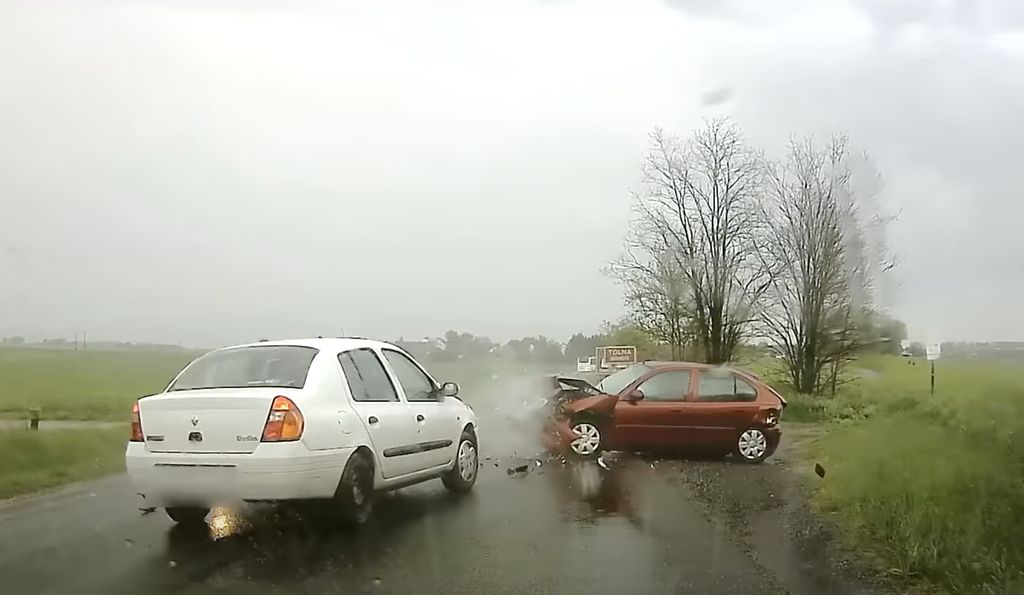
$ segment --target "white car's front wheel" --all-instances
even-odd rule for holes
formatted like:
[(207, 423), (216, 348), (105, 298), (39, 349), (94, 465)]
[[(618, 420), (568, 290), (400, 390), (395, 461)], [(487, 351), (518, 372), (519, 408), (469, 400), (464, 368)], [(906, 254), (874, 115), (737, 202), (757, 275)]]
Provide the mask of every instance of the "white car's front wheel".
[(443, 483), (450, 490), (456, 492), (468, 492), (474, 485), (478, 474), (479, 464), (478, 448), (475, 435), (467, 429), (460, 438), (455, 463), (452, 469), (442, 476)]

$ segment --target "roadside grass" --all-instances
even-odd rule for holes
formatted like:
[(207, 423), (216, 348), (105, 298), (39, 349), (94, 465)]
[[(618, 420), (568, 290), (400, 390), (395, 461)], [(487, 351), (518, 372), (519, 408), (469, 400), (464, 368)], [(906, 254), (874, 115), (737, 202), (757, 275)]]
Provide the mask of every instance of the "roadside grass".
[(929, 362), (890, 357), (868, 359), (877, 374), (848, 383), (835, 398), (793, 397), (797, 412), (786, 411), (788, 421), (793, 421), (793, 414), (827, 422), (827, 432), (807, 445), (807, 454), (826, 468), (826, 477), (817, 483), (815, 499), (821, 509), (833, 514), (854, 544), (884, 560), (890, 575), (956, 592), (979, 593), (1024, 593), (1024, 540), (1020, 539), (1018, 527), (1024, 526), (1024, 400), (1024, 386), (1011, 365), (973, 360), (939, 360), (936, 364), (936, 391), (929, 394)]
[(19, 348), (0, 347), (0, 416), (24, 418), (30, 408), (41, 407), (43, 419), (110, 420), (127, 420), (133, 399), (162, 390), (178, 371), (197, 355), (193, 352), (105, 351), (77, 351), (65, 349)]
[[(41, 407), (43, 420), (127, 420), (134, 399), (161, 391), (175, 374), (201, 352), (157, 352), (123, 350), (115, 351), (77, 351), (66, 349), (20, 348), (2, 347), (0, 351), (0, 417), (25, 419), (30, 408)], [(512, 378), (535, 377), (560, 371), (563, 366), (555, 365), (527, 364), (506, 358), (488, 357), (465, 360), (440, 361), (422, 360), (426, 367), (439, 382), (450, 380), (458, 382), (466, 399), (481, 398), (491, 386)]]
[[(43, 419), (106, 420), (127, 420), (133, 399), (160, 391), (173, 376), (197, 354), (118, 351), (87, 351), (1, 348), (0, 353), (0, 416), (23, 418), (30, 407), (42, 406)], [(0, 430), (0, 499), (70, 483), (122, 471), (128, 427), (51, 430), (32, 431), (21, 429)], [(542, 374), (558, 372), (559, 367), (524, 363), (498, 358), (483, 358), (468, 360), (423, 362), (439, 382), (451, 380), (460, 383), (461, 395), (470, 404), (484, 404), (493, 399), (541, 396), (517, 384), (523, 379), (540, 379)]]
[(31, 431), (26, 429), (0, 430), (0, 452), (4, 453), (0, 460), (0, 499), (37, 491), (71, 482), (95, 478), (105, 475), (120, 472), (124, 467), (124, 455), (128, 434), (128, 427)]

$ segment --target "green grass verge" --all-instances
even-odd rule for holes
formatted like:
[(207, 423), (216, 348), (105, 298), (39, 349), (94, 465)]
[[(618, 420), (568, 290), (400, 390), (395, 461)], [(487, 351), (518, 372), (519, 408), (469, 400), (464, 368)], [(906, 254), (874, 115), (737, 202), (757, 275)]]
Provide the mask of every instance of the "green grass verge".
[(160, 391), (196, 354), (187, 352), (105, 351), (77, 351), (65, 349), (0, 348), (0, 416), (23, 418), (30, 407), (41, 407), (44, 419), (113, 420), (127, 420), (132, 403), (138, 397)]
[[(176, 374), (199, 353), (195, 352), (99, 351), (75, 351), (66, 349), (16, 348), (0, 348), (0, 417), (25, 418), (29, 408), (41, 407), (44, 419), (105, 420), (127, 420), (132, 402), (139, 397), (161, 391)], [(459, 382), (468, 398), (494, 384), (494, 376), (503, 379), (519, 376), (537, 376), (558, 371), (559, 365), (547, 366), (494, 357), (469, 360), (441, 361), (423, 361), (427, 368), (440, 381), (452, 380)]]
[[(127, 420), (133, 400), (140, 396), (157, 392), (196, 354), (189, 353), (158, 353), (125, 351), (91, 352), (59, 350), (1, 348), (0, 353), (0, 415), (23, 417), (29, 407), (42, 407), (44, 419), (107, 420)], [(0, 430), (0, 499), (120, 471), (123, 467), (128, 428), (49, 430)], [(495, 387), (510, 379), (554, 373), (558, 367), (527, 364), (499, 358), (488, 358), (479, 360), (423, 362), (439, 382), (450, 380), (460, 383), (463, 398), (473, 405), (504, 395), (496, 394)], [(524, 393), (522, 397), (540, 396)]]
[(76, 481), (90, 479), (124, 470), (124, 454), (129, 430), (127, 426), (112, 428), (32, 431), (26, 430), (0, 430), (0, 451), (3, 455), (0, 459), (0, 499), (28, 493)]
[(809, 454), (826, 468), (827, 476), (821, 481), (815, 498), (820, 507), (832, 513), (855, 545), (880, 557), (892, 575), (918, 580), (949, 591), (975, 593), (1024, 593), (1024, 542), (1017, 531), (1024, 523), (1024, 400), (1024, 388), (1012, 366), (974, 361), (938, 361), (935, 396), (928, 393), (929, 365), (920, 359), (912, 366), (903, 358), (882, 358), (871, 362), (878, 373), (846, 386), (836, 398), (794, 397), (797, 415), (830, 421), (828, 432), (809, 446)]

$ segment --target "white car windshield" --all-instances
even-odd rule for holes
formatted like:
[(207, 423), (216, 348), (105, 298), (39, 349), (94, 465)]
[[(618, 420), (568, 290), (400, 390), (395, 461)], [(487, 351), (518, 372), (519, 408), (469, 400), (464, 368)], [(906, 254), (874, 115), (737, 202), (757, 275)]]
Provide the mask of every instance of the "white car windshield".
[(597, 388), (607, 394), (617, 395), (624, 389), (650, 369), (649, 367), (643, 364), (634, 364), (603, 379), (597, 384)]
[(168, 392), (187, 390), (221, 388), (269, 387), (303, 388), (312, 359), (318, 350), (310, 347), (273, 345), (275, 346), (254, 346), (221, 350), (211, 352), (193, 361), (168, 388)]

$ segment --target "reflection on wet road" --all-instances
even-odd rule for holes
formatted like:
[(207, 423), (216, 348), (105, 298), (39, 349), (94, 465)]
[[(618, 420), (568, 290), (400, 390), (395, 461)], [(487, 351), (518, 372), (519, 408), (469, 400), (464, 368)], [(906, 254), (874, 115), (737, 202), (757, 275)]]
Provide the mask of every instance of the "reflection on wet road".
[[(687, 481), (689, 469), (700, 467), (712, 477), (748, 476), (756, 493), (783, 469), (777, 465), (747, 466), (718, 461), (655, 460), (615, 453), (606, 456), (607, 470), (593, 463), (540, 459), (524, 447), (483, 443), (481, 478), (472, 494), (452, 495), (436, 481), (380, 497), (372, 522), (356, 532), (337, 529), (296, 508), (251, 505), (235, 509), (215, 509), (201, 531), (172, 525), (161, 511), (144, 514), (124, 477), (110, 478), (78, 492), (0, 508), (0, 568), (7, 592), (70, 593), (297, 593), (709, 593), (852, 592), (833, 582), (808, 581), (800, 558), (772, 560), (793, 568), (766, 568), (738, 527), (708, 511), (706, 490), (729, 489), (710, 480)], [(511, 474), (507, 470), (523, 465), (527, 470)]]

